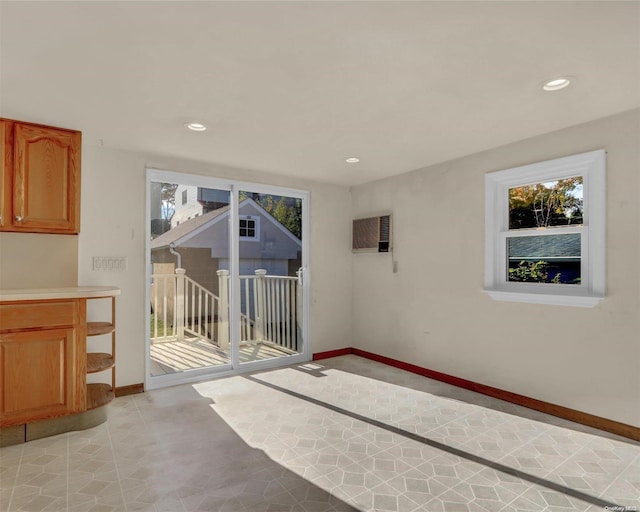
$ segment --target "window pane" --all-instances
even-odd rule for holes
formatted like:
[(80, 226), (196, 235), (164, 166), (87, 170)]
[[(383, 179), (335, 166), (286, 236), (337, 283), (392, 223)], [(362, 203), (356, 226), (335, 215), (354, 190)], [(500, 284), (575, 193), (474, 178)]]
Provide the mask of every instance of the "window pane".
[[(302, 265), (302, 244), (300, 239), (302, 226), (302, 199), (240, 190), (238, 211), (246, 220), (246, 237), (239, 247), (240, 310), (241, 315), (238, 327), (241, 345), (239, 350), (241, 365), (253, 359), (272, 359), (300, 353), (302, 349), (302, 292), (298, 272)], [(251, 358), (245, 355), (251, 353)]]
[(520, 229), (567, 225), (579, 225), (583, 223), (583, 178), (579, 176), (555, 181), (517, 187), (509, 189), (509, 229)]
[[(231, 363), (229, 343), (229, 321), (223, 318), (218, 306), (228, 286), (220, 287), (227, 278), (218, 275), (218, 270), (228, 269), (229, 253), (229, 236), (227, 223), (219, 220), (229, 217), (230, 191), (200, 187), (181, 183), (150, 181), (149, 215), (151, 239), (148, 248), (152, 274), (148, 282), (149, 304), (149, 369), (151, 378), (163, 378), (168, 374), (177, 374)], [(178, 278), (180, 267), (184, 273), (182, 279)]]
[(507, 238), (507, 259), (508, 267), (507, 280), (511, 282), (535, 282), (542, 283), (575, 284), (579, 285), (581, 281), (581, 235), (577, 233), (556, 235), (513, 237)]

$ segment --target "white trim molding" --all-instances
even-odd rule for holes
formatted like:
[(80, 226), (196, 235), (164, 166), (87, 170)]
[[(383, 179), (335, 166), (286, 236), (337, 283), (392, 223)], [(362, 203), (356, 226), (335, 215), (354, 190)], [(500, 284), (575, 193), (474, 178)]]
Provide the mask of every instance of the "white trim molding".
[[(485, 174), (485, 290), (494, 300), (583, 307), (594, 307), (605, 297), (606, 253), (605, 240), (606, 206), (606, 154), (603, 149), (504, 170)], [(511, 282), (507, 280), (508, 268), (506, 249), (506, 239), (521, 236), (551, 235), (578, 233), (581, 238), (581, 261), (580, 284), (572, 284)], [(583, 225), (542, 228), (538, 230), (509, 230), (509, 189), (517, 187), (581, 176), (583, 181)]]

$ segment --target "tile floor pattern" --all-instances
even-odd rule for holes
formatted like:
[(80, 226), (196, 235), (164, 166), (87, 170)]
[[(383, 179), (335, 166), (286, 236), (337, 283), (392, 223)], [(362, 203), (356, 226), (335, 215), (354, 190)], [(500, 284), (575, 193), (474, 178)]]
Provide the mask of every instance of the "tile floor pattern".
[(603, 511), (608, 503), (640, 511), (640, 444), (460, 389), (353, 356), (165, 389), (117, 399), (110, 405), (109, 420), (100, 427), (0, 449), (0, 511), (107, 511), (317, 512), (341, 511), (474, 512)]

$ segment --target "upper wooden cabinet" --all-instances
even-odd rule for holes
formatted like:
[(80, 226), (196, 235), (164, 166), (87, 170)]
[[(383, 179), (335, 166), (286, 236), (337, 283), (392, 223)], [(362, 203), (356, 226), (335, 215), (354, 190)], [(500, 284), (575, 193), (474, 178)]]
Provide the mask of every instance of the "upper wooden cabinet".
[(0, 158), (3, 162), (3, 171), (0, 180), (0, 231), (43, 233), (77, 234), (80, 228), (80, 166), (81, 132), (39, 125), (0, 118), (0, 138), (2, 142)]

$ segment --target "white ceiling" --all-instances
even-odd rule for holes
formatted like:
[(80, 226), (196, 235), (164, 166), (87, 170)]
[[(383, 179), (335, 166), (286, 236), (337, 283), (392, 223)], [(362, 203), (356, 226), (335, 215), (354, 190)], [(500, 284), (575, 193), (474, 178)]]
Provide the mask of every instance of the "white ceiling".
[[(0, 112), (1, 116), (80, 129), (85, 143), (168, 155), (348, 185), (357, 184), (401, 173), (640, 106), (640, 2), (453, 2), (267, 2), (148, 2), (0, 2)], [(558, 75), (575, 75), (573, 86), (557, 93), (543, 93), (540, 82)], [(182, 123), (197, 118), (210, 126), (205, 133), (188, 133)], [(343, 162), (350, 155), (362, 158), (358, 165)]]

